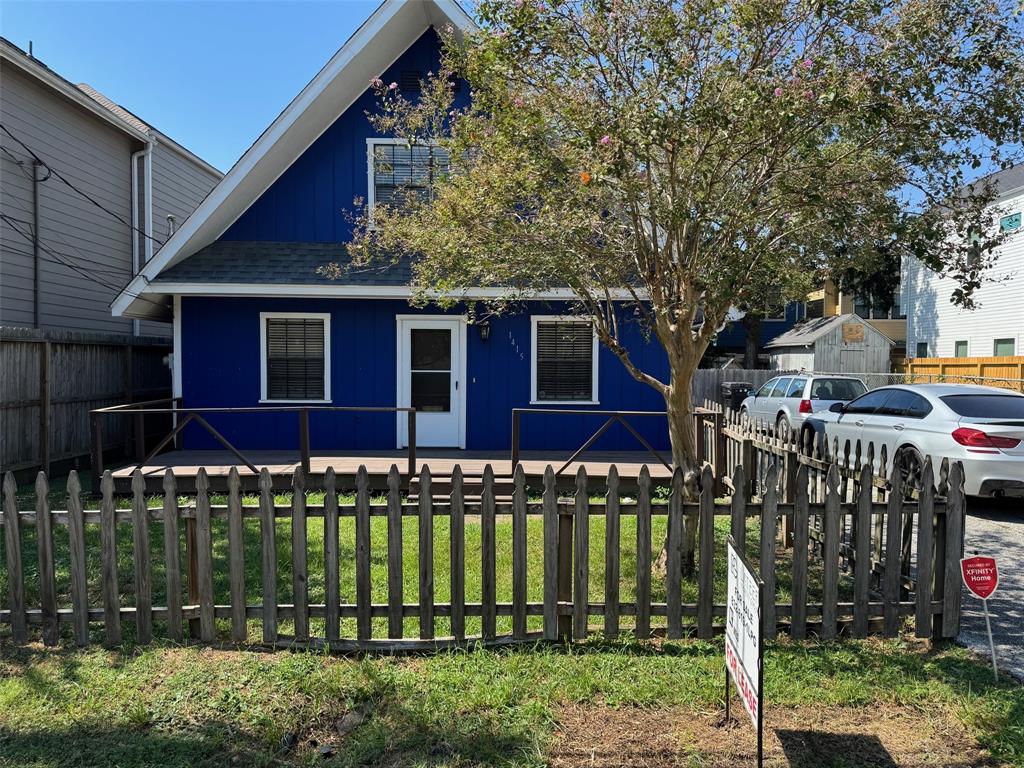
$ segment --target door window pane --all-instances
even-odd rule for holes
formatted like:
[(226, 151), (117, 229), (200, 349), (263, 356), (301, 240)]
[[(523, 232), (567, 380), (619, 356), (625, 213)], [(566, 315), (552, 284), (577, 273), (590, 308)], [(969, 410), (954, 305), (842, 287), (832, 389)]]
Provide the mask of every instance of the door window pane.
[(789, 376), (778, 380), (770, 395), (772, 397), (783, 397), (785, 394), (792, 379)]
[(846, 413), (865, 414), (870, 414), (874, 413), (885, 404), (894, 391), (890, 389), (874, 390), (851, 402), (846, 409)]
[(786, 394), (786, 398), (801, 398), (806, 384), (806, 379), (798, 378), (794, 378)]
[(757, 390), (757, 397), (765, 397), (769, 395), (772, 390), (779, 380), (777, 379), (771, 379), (763, 385)]
[(447, 329), (411, 329), (411, 367), (412, 371), (429, 370), (449, 371), (451, 367), (451, 331)]
[(923, 418), (932, 410), (932, 406), (927, 400), (916, 393), (906, 390), (894, 390), (893, 395), (886, 402), (880, 413), (891, 416), (905, 418)]
[(430, 412), (449, 412), (451, 408), (451, 401), (450, 372), (414, 371), (411, 375), (411, 406), (419, 411)]

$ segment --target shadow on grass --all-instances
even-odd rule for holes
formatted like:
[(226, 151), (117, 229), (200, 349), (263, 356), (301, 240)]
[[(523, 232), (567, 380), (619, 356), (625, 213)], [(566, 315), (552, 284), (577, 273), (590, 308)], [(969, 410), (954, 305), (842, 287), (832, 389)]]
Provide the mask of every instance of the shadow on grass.
[(789, 730), (777, 729), (775, 732), (780, 741), (790, 768), (826, 768), (830, 766), (840, 766), (844, 768), (897, 768), (897, 764), (877, 736), (869, 735), (834, 733), (804, 730)]
[(226, 738), (229, 730), (225, 723), (207, 722), (195, 733), (164, 733), (143, 727), (111, 727), (103, 723), (82, 724), (67, 729), (49, 728), (33, 731), (0, 729), (0, 763), (7, 765), (30, 766), (143, 766), (147, 765), (211, 767), (229, 764), (233, 761), (245, 765), (268, 765), (275, 757), (259, 750), (248, 750), (243, 746)]

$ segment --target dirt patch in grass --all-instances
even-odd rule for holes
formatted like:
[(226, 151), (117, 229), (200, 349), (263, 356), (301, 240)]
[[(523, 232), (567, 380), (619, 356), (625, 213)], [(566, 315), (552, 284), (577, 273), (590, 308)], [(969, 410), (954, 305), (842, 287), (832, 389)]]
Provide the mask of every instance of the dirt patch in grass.
[[(924, 713), (908, 707), (874, 705), (862, 708), (822, 707), (777, 708), (768, 713), (764, 734), (765, 766), (795, 768), (993, 768), (1004, 764), (994, 760), (957, 724), (945, 713)], [(756, 764), (756, 732), (737, 701), (733, 721), (724, 722), (723, 713), (598, 706), (573, 706), (560, 709), (549, 753), (551, 768), (586, 766), (593, 768), (663, 768), (671, 765), (692, 768), (730, 768)]]

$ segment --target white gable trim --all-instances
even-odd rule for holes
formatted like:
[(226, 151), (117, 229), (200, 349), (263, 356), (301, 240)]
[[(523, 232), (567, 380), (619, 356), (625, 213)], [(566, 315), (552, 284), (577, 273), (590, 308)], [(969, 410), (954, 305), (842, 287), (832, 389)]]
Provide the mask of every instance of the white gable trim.
[(460, 31), (474, 29), (474, 22), (455, 0), (386, 0), (262, 134), (144, 268), (122, 291), (110, 307), (115, 316), (147, 316), (154, 308), (137, 297), (158, 274), (219, 238), (292, 164), (368, 88), (369, 80), (387, 69), (430, 25), (439, 26), (450, 24)]

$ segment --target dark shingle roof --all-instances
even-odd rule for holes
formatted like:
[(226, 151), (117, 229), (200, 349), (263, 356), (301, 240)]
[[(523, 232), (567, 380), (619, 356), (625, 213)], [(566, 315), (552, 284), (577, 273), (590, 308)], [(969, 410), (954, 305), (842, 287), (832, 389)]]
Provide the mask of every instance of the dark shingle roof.
[[(409, 261), (363, 265), (352, 265), (343, 243), (310, 243), (255, 241), (217, 241), (160, 274), (153, 283), (197, 283), (294, 284), (299, 285), (324, 284), (405, 286), (409, 284), (411, 273)], [(318, 273), (317, 268), (336, 262), (341, 268), (341, 274), (337, 281)]]

